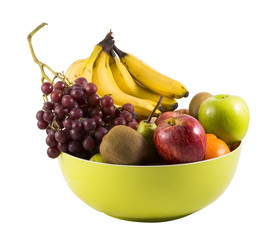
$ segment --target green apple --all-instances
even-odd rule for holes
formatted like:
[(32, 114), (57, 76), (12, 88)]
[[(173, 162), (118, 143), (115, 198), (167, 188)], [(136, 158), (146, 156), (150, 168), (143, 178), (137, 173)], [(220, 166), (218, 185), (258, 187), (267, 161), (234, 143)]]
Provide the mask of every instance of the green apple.
[(221, 94), (210, 97), (201, 104), (198, 114), (198, 119), (205, 129), (206, 133), (213, 133), (219, 138), (226, 142), (227, 144), (231, 144), (242, 140), (245, 136), (247, 132), (249, 123), (249, 111), (248, 107), (246, 103), (241, 97), (224, 94)]
[(91, 161), (105, 163), (106, 162), (103, 158), (100, 153), (96, 153), (98, 154), (93, 155), (90, 160)]

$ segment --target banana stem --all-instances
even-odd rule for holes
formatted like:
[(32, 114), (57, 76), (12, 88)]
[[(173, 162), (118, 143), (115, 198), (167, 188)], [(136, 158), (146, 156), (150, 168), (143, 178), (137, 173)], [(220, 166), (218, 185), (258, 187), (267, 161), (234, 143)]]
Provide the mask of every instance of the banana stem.
[(111, 56), (112, 57), (115, 59), (116, 56), (115, 53), (114, 49), (111, 49), (109, 53)]
[(113, 48), (116, 53), (119, 57), (120, 58), (122, 58), (126, 56), (128, 54), (122, 51), (114, 45)]
[(113, 35), (112, 30), (110, 30), (102, 41), (97, 44), (102, 47), (105, 52), (108, 52), (113, 48), (114, 44), (114, 39), (112, 35)]
[(151, 113), (146, 122), (146, 123), (150, 123), (151, 119), (153, 116), (155, 112), (161, 103), (163, 99), (163, 96), (161, 96), (159, 100)]
[[(53, 84), (55, 79), (58, 78), (63, 81), (67, 80), (66, 79), (63, 74), (56, 72), (50, 68), (47, 64), (43, 63), (40, 61), (38, 59), (35, 54), (32, 43), (32, 39), (33, 35), (43, 27), (46, 25), (49, 25), (46, 23), (42, 23), (37, 27), (29, 34), (28, 34), (27, 38), (32, 57), (35, 63), (38, 64), (39, 67), (41, 71), (42, 77), (41, 81), (42, 81), (43, 84), (45, 79)], [(50, 79), (45, 72), (44, 68), (47, 68), (54, 76), (53, 80)]]

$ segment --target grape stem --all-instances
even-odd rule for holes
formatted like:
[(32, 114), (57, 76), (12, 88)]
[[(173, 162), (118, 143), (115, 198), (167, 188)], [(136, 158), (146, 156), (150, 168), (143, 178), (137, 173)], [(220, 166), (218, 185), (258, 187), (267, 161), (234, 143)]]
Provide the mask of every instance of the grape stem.
[[(56, 72), (46, 64), (39, 61), (34, 52), (33, 46), (32, 43), (32, 39), (33, 35), (46, 25), (48, 25), (47, 23), (43, 23), (38, 26), (29, 34), (28, 34), (27, 38), (29, 45), (30, 50), (34, 61), (39, 67), (41, 71), (42, 76), (41, 80), (43, 85), (44, 81), (45, 80), (46, 80), (54, 85), (54, 81), (57, 77), (68, 85), (67, 81), (66, 83), (66, 78), (63, 73), (60, 73)], [(53, 80), (50, 79), (45, 72), (45, 69), (43, 68), (47, 68), (54, 76)]]

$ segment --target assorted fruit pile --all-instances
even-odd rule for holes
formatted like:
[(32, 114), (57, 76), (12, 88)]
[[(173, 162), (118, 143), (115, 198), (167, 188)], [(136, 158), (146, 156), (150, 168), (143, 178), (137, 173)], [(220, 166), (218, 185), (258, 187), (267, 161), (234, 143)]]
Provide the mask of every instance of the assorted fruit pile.
[[(220, 94), (214, 96), (205, 92), (196, 94), (192, 99), (188, 109), (178, 109), (177, 99), (188, 97), (189, 93), (183, 84), (156, 71), (131, 54), (122, 51), (116, 47), (111, 31), (107, 34), (105, 38), (95, 46), (91, 55), (86, 59), (76, 61), (69, 67), (65, 74), (55, 72), (47, 65), (39, 61), (34, 52), (31, 41), (34, 34), (46, 24), (44, 22), (28, 35), (28, 41), (34, 61), (39, 65), (42, 75), (42, 90), (44, 103), (42, 109), (38, 111), (36, 116), (38, 128), (46, 131), (47, 155), (52, 158), (56, 158), (62, 152), (88, 160), (117, 164), (170, 164), (194, 162), (217, 157), (228, 153), (237, 146), (246, 134), (249, 122), (249, 113), (247, 105), (240, 97)], [(49, 78), (45, 71), (45, 67), (54, 75), (53, 79)]]

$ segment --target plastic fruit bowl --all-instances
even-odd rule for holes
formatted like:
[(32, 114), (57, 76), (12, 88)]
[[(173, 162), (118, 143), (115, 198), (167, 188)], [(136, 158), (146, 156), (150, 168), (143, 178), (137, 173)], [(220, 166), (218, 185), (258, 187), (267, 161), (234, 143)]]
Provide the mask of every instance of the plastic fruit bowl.
[(93, 208), (106, 214), (121, 219), (135, 221), (153, 222), (160, 221), (167, 221), (183, 217), (195, 212), (205, 207), (216, 200), (225, 190), (229, 184), (235, 172), (239, 158), (242, 145), (241, 143), (237, 148), (230, 153), (221, 157), (194, 163), (170, 165), (152, 165), (148, 166), (130, 165), (120, 165), (101, 163), (83, 160), (64, 153), (59, 156), (59, 163), (65, 179), (72, 191), (84, 202)]

